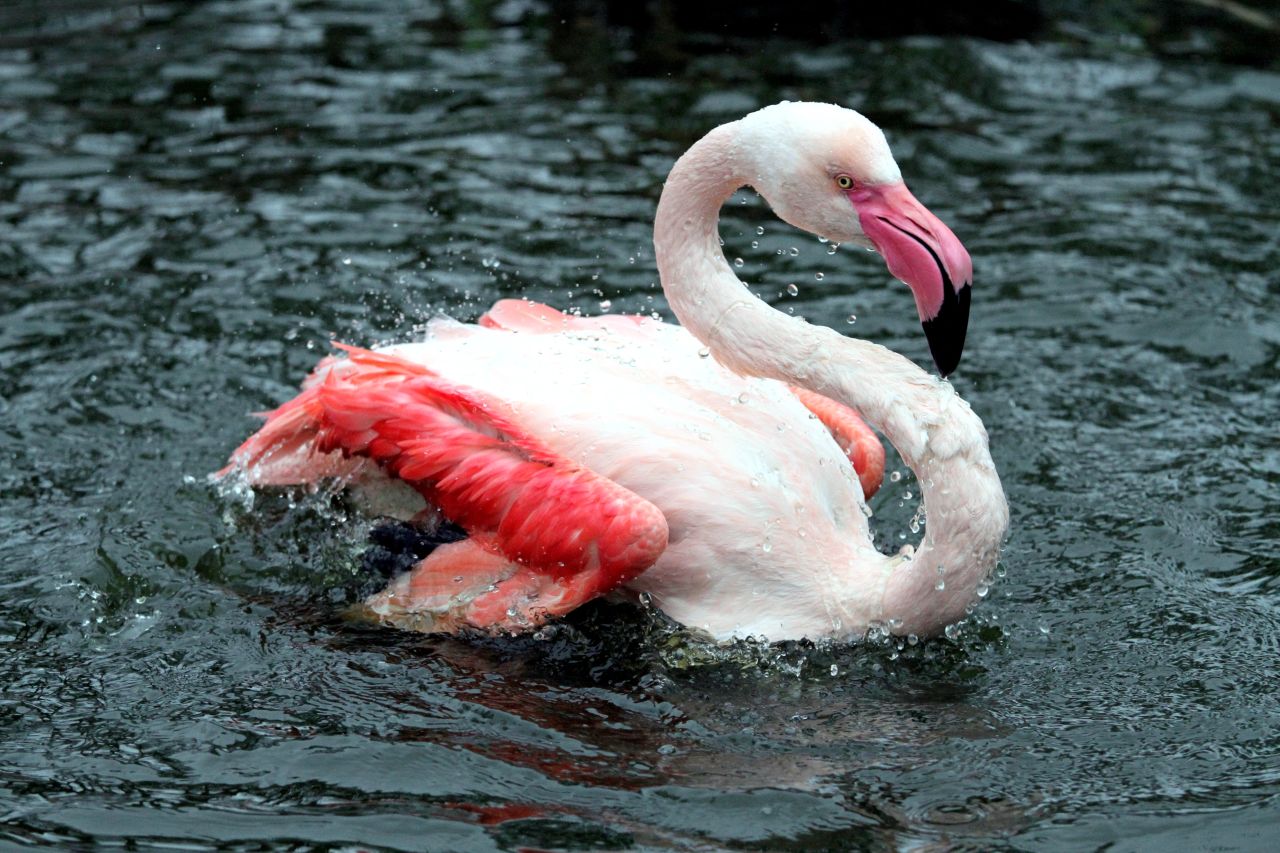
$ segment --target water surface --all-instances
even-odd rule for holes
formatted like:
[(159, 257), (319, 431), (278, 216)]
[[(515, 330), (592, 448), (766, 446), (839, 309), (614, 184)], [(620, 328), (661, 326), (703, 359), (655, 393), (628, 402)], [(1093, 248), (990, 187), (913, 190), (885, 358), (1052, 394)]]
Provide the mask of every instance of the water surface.
[[(426, 5), (412, 15), (374, 4), (330, 0), (158, 6), (0, 52), (0, 585), (0, 834), (15, 843), (124, 842), (253, 848), (270, 842), (312, 849), (934, 849), (1266, 849), (1280, 797), (1280, 529), (1277, 525), (1280, 321), (1280, 77), (1263, 71), (1159, 60), (1121, 46), (1007, 45), (944, 38), (830, 45), (712, 42), (665, 69), (634, 65), (608, 41), (541, 24), (517, 3), (468, 18)], [(632, 609), (596, 607), (536, 639), (457, 642), (353, 625), (342, 620), (369, 520), (332, 495), (221, 495), (203, 480), (253, 426), (245, 413), (278, 404), (334, 338), (364, 345), (408, 336), (437, 310), (470, 320), (495, 298), (520, 294), (587, 311), (666, 311), (653, 271), (649, 220), (670, 162), (708, 127), (782, 98), (837, 99), (883, 124), (914, 190), (970, 247), (977, 277), (970, 341), (955, 385), (985, 419), (1014, 514), (1003, 577), (954, 640), (885, 647), (709, 649)], [(745, 194), (724, 215), (726, 250), (774, 304), (929, 362), (908, 292), (872, 257), (798, 235)], [(905, 535), (919, 492), (907, 475), (874, 501), (885, 547)]]

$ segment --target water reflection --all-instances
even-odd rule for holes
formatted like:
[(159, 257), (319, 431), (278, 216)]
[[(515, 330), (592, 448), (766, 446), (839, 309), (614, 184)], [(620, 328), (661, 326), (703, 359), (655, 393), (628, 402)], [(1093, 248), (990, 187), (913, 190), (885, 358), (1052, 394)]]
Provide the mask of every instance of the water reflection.
[[(945, 800), (912, 810), (891, 791), (868, 786), (861, 776), (868, 771), (907, 773), (922, 769), (919, 746), (958, 739), (989, 742), (1004, 734), (994, 714), (956, 699), (970, 689), (949, 679), (940, 658), (963, 656), (963, 650), (922, 649), (895, 664), (888, 649), (784, 647), (740, 643), (730, 647), (712, 647), (630, 607), (601, 605), (538, 638), (453, 639), (416, 637), (349, 625), (324, 639), (335, 653), (367, 651), (372, 641), (385, 645), (380, 667), (360, 669), (365, 694), (386, 713), (430, 714), (433, 721), (380, 732), (380, 737), (398, 743), (441, 745), (538, 773), (539, 784), (516, 795), (462, 806), (487, 825), (556, 814), (599, 819), (602, 789), (615, 792), (606, 800), (610, 822), (646, 836), (654, 831), (702, 831), (708, 795), (733, 805), (719, 836), (754, 842), (796, 837), (818, 844), (825, 834), (860, 830), (865, 836), (891, 838), (908, 826), (913, 836), (935, 835), (956, 824), (992, 821), (1001, 833), (1017, 822), (1010, 803)], [(430, 678), (432, 702), (447, 694), (450, 702), (427, 709), (419, 690), (388, 689), (385, 683), (413, 683)], [(590, 798), (569, 797), (560, 785), (591, 786)], [(656, 794), (667, 803), (656, 820), (648, 802)], [(616, 648), (601, 641), (611, 633), (624, 639)], [(343, 684), (344, 701), (350, 701), (352, 684)], [(559, 783), (545, 800), (547, 783)], [(687, 668), (691, 656), (704, 663)]]

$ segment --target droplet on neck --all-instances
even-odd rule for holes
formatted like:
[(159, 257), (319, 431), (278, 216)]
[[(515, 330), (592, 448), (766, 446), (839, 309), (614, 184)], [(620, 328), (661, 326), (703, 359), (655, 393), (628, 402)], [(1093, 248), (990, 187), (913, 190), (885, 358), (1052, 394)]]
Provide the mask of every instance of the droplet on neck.
[(703, 347), (698, 350), (698, 355), (702, 358), (706, 358), (710, 356), (710, 351), (708, 347)]

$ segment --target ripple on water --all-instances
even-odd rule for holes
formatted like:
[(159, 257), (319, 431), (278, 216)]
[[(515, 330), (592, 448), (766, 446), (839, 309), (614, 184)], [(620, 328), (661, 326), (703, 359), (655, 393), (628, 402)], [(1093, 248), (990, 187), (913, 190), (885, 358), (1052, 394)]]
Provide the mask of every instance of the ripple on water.
[[(0, 56), (0, 214), (8, 231), (0, 268), (17, 286), (0, 289), (0, 559), (5, 838), (51, 844), (132, 838), (201, 844), (297, 843), (453, 849), (922, 846), (941, 842), (1060, 850), (1164, 837), (1183, 847), (1227, 836), (1247, 844), (1275, 821), (1280, 574), (1275, 508), (1277, 385), (1280, 156), (1274, 74), (1064, 47), (920, 39), (822, 48), (779, 43), (691, 58), (680, 80), (636, 73), (583, 23), (569, 46), (520, 4), (500, 4), (492, 27), (429, 6), (410, 11), (328, 1), (305, 4), (162, 4)], [(530, 638), (459, 640), (413, 636), (344, 621), (369, 520), (333, 494), (262, 494), (249, 507), (203, 483), (264, 410), (284, 398), (333, 337), (359, 343), (393, 339), (440, 310), (471, 319), (495, 298), (520, 294), (589, 312), (664, 312), (648, 247), (654, 196), (674, 156), (710, 124), (771, 100), (841, 97), (883, 123), (915, 190), (970, 246), (978, 279), (969, 349), (956, 385), (986, 420), (1014, 513), (1006, 574), (951, 640), (855, 646), (710, 644), (641, 609), (600, 604)], [(829, 250), (781, 225), (748, 193), (723, 214), (725, 248), (765, 299), (929, 362), (908, 298), (868, 255)], [(909, 475), (887, 483), (874, 508), (881, 541), (897, 543), (917, 508)]]

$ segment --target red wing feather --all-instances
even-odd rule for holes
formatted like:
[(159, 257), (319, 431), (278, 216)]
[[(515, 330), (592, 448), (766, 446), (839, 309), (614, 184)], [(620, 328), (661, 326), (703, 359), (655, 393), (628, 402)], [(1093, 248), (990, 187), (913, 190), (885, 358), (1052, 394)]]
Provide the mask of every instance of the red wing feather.
[(848, 458), (858, 474), (865, 498), (869, 500), (878, 490), (882, 483), (885, 464), (885, 450), (878, 437), (853, 409), (825, 396), (800, 388), (792, 387), (791, 391), (828, 429)]
[(480, 627), (525, 627), (569, 610), (637, 576), (657, 559), (667, 545), (667, 522), (657, 506), (551, 450), (518, 428), (501, 402), (443, 381), (428, 369), (395, 356), (344, 346), (350, 361), (335, 363), (322, 381), (314, 382), (295, 398), (270, 414), (264, 427), (232, 455), (233, 464), (248, 468), (259, 466), (286, 447), (291, 453), (307, 443), (326, 459), (364, 457), (411, 486), (487, 548), (515, 564), (496, 592), (510, 592), (474, 600), (467, 619)]

